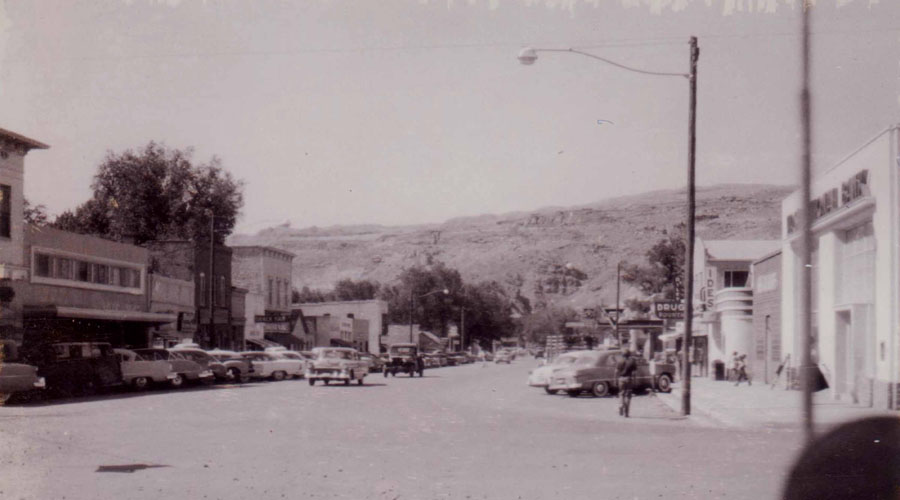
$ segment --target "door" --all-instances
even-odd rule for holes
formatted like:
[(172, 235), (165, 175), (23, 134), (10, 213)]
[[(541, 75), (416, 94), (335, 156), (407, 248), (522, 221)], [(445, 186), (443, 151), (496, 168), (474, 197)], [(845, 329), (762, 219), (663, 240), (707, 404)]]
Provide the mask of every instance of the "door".
[(853, 359), (852, 354), (853, 350), (851, 328), (852, 330), (852, 318), (849, 311), (837, 311), (836, 316), (835, 357), (835, 371), (834, 373), (835, 393), (839, 398), (844, 399), (851, 397), (851, 392), (855, 392), (853, 389)]

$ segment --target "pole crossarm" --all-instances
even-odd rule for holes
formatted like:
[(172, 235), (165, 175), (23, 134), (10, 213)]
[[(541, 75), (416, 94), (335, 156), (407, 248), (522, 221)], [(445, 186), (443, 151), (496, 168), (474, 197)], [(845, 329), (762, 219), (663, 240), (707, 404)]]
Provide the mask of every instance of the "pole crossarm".
[(690, 79), (691, 75), (687, 73), (661, 72), (646, 70), (625, 65), (605, 58), (597, 55), (574, 48), (557, 49), (547, 48), (530, 48), (535, 52), (560, 52), (577, 54), (598, 60), (625, 70), (643, 74), (658, 76), (663, 76), (682, 77)]

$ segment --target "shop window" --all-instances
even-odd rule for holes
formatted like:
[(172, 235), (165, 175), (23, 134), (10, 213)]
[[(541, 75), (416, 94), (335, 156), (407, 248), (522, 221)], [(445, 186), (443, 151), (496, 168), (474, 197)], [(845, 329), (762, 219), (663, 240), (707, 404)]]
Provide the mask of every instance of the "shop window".
[(724, 271), (724, 288), (737, 287), (746, 287), (748, 282), (749, 272), (747, 271)]
[(8, 238), (11, 237), (11, 187), (8, 185), (0, 185), (0, 236)]

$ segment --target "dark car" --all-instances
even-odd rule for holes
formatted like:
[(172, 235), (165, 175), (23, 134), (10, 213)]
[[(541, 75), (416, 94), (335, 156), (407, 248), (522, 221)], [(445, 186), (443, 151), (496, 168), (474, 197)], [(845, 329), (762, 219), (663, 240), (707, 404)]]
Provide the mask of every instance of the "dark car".
[(208, 353), (224, 365), (227, 370), (230, 379), (236, 382), (245, 382), (249, 381), (254, 372), (251, 361), (241, 356), (239, 352), (224, 350), (212, 350)]
[[(602, 397), (615, 393), (617, 389), (616, 367), (618, 362), (623, 358), (621, 350), (603, 350), (601, 351), (580, 351), (575, 353), (576, 359), (564, 369), (554, 372), (548, 386), (548, 390), (553, 391), (562, 390), (574, 397), (584, 392), (588, 392), (597, 397)], [(675, 367), (672, 363), (660, 362), (655, 362), (652, 368), (650, 364), (646, 359), (635, 356), (638, 368), (635, 380), (636, 390), (657, 390), (661, 392), (669, 392), (675, 371)]]
[(418, 345), (411, 343), (401, 343), (391, 345), (388, 350), (390, 360), (384, 367), (384, 376), (386, 377), (390, 374), (395, 376), (398, 373), (407, 373), (411, 377), (418, 373), (420, 377), (424, 376), (425, 362), (418, 350)]
[(42, 345), (31, 357), (38, 367), (38, 373), (45, 378), (47, 387), (50, 392), (57, 395), (66, 396), (77, 394), (90, 394), (102, 388), (123, 384), (123, 378), (118, 358), (110, 344), (101, 342), (66, 342)]

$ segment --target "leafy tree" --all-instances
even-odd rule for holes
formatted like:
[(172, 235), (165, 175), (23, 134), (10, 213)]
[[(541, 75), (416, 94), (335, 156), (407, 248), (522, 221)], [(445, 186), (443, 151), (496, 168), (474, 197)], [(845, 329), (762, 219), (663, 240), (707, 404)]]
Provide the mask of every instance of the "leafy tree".
[[(662, 294), (666, 299), (680, 299), (684, 293), (682, 288), (685, 253), (685, 245), (682, 231), (673, 231), (668, 237), (660, 240), (646, 253), (647, 265), (626, 265), (621, 279), (638, 287), (646, 295)], [(678, 226), (683, 229), (683, 225)]]
[(48, 217), (45, 205), (41, 204), (32, 206), (28, 199), (24, 199), (24, 219), (26, 223), (37, 226), (45, 226), (48, 222)]
[(334, 293), (336, 300), (346, 301), (357, 300), (370, 300), (376, 298), (381, 285), (377, 282), (365, 280), (355, 281), (351, 279), (344, 279), (339, 281), (335, 284)]
[(452, 296), (440, 292), (444, 291), (453, 292), (462, 289), (463, 283), (460, 273), (440, 262), (436, 262), (429, 266), (418, 266), (406, 269), (398, 277), (399, 284), (391, 287), (383, 287), (380, 296), (389, 303), (389, 320), (394, 323), (410, 323), (410, 300), (412, 296), (414, 307), (412, 313), (413, 323), (418, 324), (425, 330), (445, 333), (449, 319), (455, 317)]
[(516, 324), (512, 317), (513, 308), (512, 301), (502, 286), (495, 281), (486, 281), (471, 285), (466, 285), (460, 290), (454, 294), (454, 303), (465, 310), (464, 332), (467, 345), (477, 343), (483, 346), (489, 345), (491, 341), (510, 336), (516, 332)]
[(520, 321), (521, 332), (527, 341), (544, 345), (547, 335), (555, 335), (564, 333), (566, 321), (575, 321), (579, 316), (576, 310), (569, 307), (559, 307), (552, 304), (549, 304), (536, 308), (529, 314), (525, 315)]
[(73, 211), (64, 212), (54, 221), (54, 225), (64, 229), (116, 239), (133, 238), (137, 244), (160, 238), (209, 239), (211, 217), (215, 217), (214, 238), (220, 244), (232, 232), (243, 203), (243, 184), (222, 168), (220, 159), (214, 157), (208, 163), (195, 165), (192, 161), (192, 149), (171, 149), (151, 141), (141, 151), (109, 152), (95, 175), (92, 185), (93, 197)]

